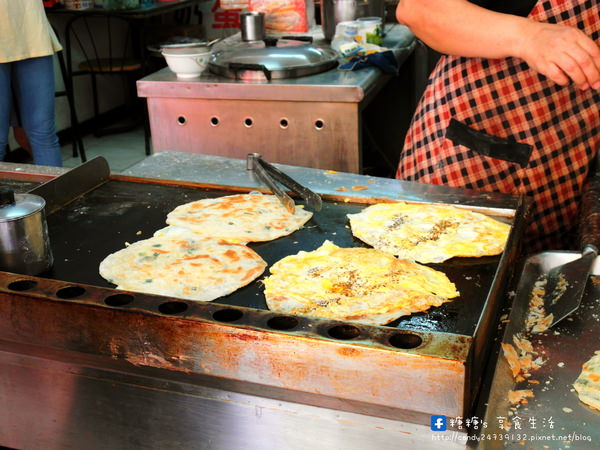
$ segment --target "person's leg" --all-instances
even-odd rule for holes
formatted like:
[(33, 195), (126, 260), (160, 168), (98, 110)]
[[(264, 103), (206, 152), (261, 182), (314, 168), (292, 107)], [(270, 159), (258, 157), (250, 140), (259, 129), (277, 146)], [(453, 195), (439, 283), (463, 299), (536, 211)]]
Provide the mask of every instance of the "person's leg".
[(0, 63), (0, 161), (4, 160), (6, 150), (8, 143), (8, 135), (10, 124), (11, 98), (12, 98), (11, 89), (11, 63)]
[(62, 157), (59, 143), (55, 127), (55, 91), (53, 62), (52, 55), (38, 58), (31, 58), (13, 63), (13, 83), (20, 111), (22, 124), (31, 145), (35, 165), (36, 164), (62, 167)]

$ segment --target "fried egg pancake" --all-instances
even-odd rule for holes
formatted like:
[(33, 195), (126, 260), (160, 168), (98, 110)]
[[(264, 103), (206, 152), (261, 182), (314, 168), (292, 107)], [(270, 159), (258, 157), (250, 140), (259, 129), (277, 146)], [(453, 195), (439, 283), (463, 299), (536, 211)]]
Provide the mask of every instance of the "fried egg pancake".
[(251, 282), (263, 273), (266, 263), (259, 255), (244, 245), (195, 235), (185, 229), (169, 227), (169, 231), (145, 240), (138, 241), (106, 257), (101, 263), (99, 269), (101, 276), (121, 289), (193, 300), (210, 301), (229, 294)]
[(312, 213), (297, 206), (294, 214), (290, 214), (274, 195), (248, 194), (241, 194), (200, 200), (178, 206), (167, 215), (167, 224), (186, 228), (202, 235), (234, 242), (249, 242), (268, 241), (290, 234), (299, 229), (312, 217)]
[(600, 351), (596, 351), (593, 357), (583, 365), (581, 373), (573, 385), (581, 401), (591, 407), (600, 412)]
[(424, 263), (439, 263), (456, 256), (475, 257), (500, 254), (504, 249), (511, 226), (480, 213), (446, 205), (397, 203), (374, 204), (355, 214), (348, 214), (351, 230), (354, 236), (375, 248), (408, 260)]
[(264, 280), (266, 301), (270, 311), (352, 321), (375, 325), (386, 324), (402, 316), (427, 310), (432, 306), (438, 306), (459, 294), (455, 286), (443, 273), (419, 264), (400, 259), (379, 250), (366, 248), (341, 248), (326, 240), (319, 249), (309, 252), (301, 251), (297, 254), (285, 257), (270, 267), (270, 276)]

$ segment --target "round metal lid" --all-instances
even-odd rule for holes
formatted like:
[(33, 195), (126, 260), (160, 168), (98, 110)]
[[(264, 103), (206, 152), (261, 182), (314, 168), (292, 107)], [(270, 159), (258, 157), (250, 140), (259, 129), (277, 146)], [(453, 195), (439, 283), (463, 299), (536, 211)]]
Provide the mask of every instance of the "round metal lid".
[(39, 196), (30, 194), (14, 194), (13, 190), (7, 187), (0, 187), (0, 222), (3, 222), (17, 220), (26, 217), (39, 211), (44, 208), (45, 202), (43, 198)]
[(270, 79), (293, 78), (322, 72), (337, 65), (337, 53), (329, 49), (319, 48), (301, 41), (282, 39), (272, 42), (276, 45), (267, 45), (271, 42), (258, 41), (245, 42), (230, 48), (217, 51), (213, 53), (208, 67), (215, 73), (233, 78), (240, 78), (240, 72), (256, 71), (263, 72)]

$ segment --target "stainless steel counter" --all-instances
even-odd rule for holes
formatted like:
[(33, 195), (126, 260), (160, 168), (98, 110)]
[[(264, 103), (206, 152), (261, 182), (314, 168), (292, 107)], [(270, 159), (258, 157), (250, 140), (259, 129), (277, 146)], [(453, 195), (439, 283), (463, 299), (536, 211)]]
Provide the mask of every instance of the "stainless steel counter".
[[(388, 178), (364, 176), (357, 174), (309, 168), (280, 164), (275, 165), (300, 183), (321, 194), (342, 195), (346, 192), (352, 197), (389, 198), (418, 201), (424, 198), (434, 201), (452, 204), (459, 202), (476, 207), (480, 205), (492, 205), (496, 208), (509, 210), (515, 208), (515, 197), (505, 195), (462, 190), (448, 187), (403, 181)], [(228, 186), (232, 185), (251, 188), (263, 187), (254, 177), (251, 171), (246, 170), (246, 158), (228, 158), (216, 156), (178, 152), (163, 152), (152, 155), (123, 172), (123, 175), (181, 181), (197, 182)], [(472, 194), (466, 196), (466, 192)]]
[[(165, 68), (137, 82), (139, 96), (147, 98), (154, 152), (174, 151), (230, 157), (244, 157), (247, 152), (260, 152), (270, 161), (300, 166), (360, 173), (362, 168), (362, 111), (394, 76), (382, 73), (379, 68), (368, 68), (355, 71), (343, 71), (335, 69), (311, 76), (268, 82), (240, 82), (205, 72), (201, 77), (193, 80), (179, 80), (169, 69)], [(416, 38), (406, 27), (399, 25), (389, 26), (383, 45), (393, 50), (401, 66), (416, 47)], [(318, 28), (314, 33), (317, 45), (326, 45)]]

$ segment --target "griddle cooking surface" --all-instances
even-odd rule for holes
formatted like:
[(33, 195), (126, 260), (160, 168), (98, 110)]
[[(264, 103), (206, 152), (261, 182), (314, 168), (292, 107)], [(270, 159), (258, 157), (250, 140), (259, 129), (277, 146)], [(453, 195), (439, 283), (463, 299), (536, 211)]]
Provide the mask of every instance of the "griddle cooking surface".
[[(98, 272), (99, 264), (107, 255), (123, 248), (126, 242), (130, 243), (151, 237), (155, 231), (166, 226), (166, 215), (178, 205), (196, 200), (234, 194), (234, 192), (144, 183), (137, 183), (111, 180), (47, 217), (51, 243), (56, 265), (44, 276), (54, 279), (105, 287), (115, 287), (100, 276)], [(482, 258), (456, 258), (445, 263), (431, 266), (446, 273), (462, 294), (459, 298), (440, 307), (393, 322), (390, 326), (407, 329), (445, 332), (473, 336), (499, 263), (499, 257)], [(268, 276), (268, 267), (287, 255), (295, 254), (301, 250), (310, 251), (315, 249), (328, 239), (340, 247), (367, 246), (352, 236), (346, 214), (359, 212), (366, 206), (361, 204), (324, 202), (322, 211), (316, 212), (304, 228), (290, 235), (273, 241), (248, 245), (268, 263), (264, 276)], [(213, 301), (217, 303), (261, 309), (268, 309), (265, 302), (261, 278), (227, 296)]]

